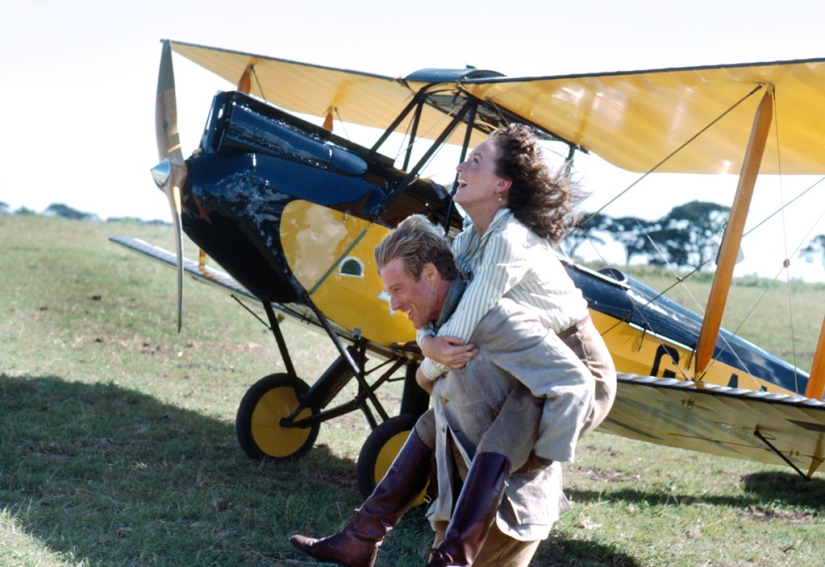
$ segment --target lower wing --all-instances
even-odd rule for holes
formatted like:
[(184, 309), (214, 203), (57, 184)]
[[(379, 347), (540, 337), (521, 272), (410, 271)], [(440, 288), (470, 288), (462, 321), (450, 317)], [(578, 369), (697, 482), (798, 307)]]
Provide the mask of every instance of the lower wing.
[(657, 444), (771, 464), (790, 465), (804, 476), (810, 477), (825, 459), (825, 402), (804, 397), (748, 390), (667, 378), (620, 374), (617, 397), (610, 413), (599, 428), (605, 432)]

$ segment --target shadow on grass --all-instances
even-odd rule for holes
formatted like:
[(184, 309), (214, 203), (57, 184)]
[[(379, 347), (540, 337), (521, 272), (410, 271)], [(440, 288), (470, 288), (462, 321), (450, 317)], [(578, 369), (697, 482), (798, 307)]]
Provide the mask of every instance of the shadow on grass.
[(573, 489), (569, 491), (568, 497), (577, 502), (598, 502), (605, 499), (619, 500), (634, 504), (643, 503), (650, 505), (666, 505), (699, 503), (735, 507), (744, 510), (756, 507), (774, 507), (777, 501), (790, 506), (802, 507), (819, 512), (825, 508), (825, 480), (818, 478), (807, 480), (796, 474), (781, 472), (762, 472), (742, 476), (742, 482), (744, 490), (743, 494), (735, 496), (704, 494), (682, 494), (665, 490), (657, 491), (644, 491), (627, 488), (604, 491)]
[(796, 506), (803, 506), (820, 510), (825, 509), (825, 479), (814, 477), (808, 480), (796, 473), (784, 472), (761, 472), (743, 476), (744, 487), (748, 492), (759, 496), (760, 500), (766, 502), (779, 501)]
[(641, 564), (625, 553), (613, 547), (592, 542), (569, 539), (555, 538), (551, 533), (551, 538), (541, 543), (531, 565), (545, 567), (563, 566), (568, 567), (637, 567)]
[[(290, 534), (326, 535), (341, 528), (361, 501), (356, 488), (355, 462), (335, 456), (326, 445), (316, 446), (297, 463), (259, 463), (247, 459), (237, 444), (233, 424), (162, 403), (152, 397), (114, 384), (83, 384), (52, 377), (20, 378), (0, 375), (0, 505), (23, 533), (53, 550), (74, 557), (66, 562), (86, 561), (90, 565), (254, 565), (315, 564), (287, 543)], [(385, 543), (376, 565), (421, 566), (432, 541), (432, 533), (421, 506), (411, 511)], [(542, 545), (534, 565), (560, 565), (633, 566), (634, 562), (614, 550), (588, 542), (553, 540)]]
[(290, 534), (315, 527), (318, 517), (339, 525), (359, 502), (353, 461), (334, 456), (326, 446), (317, 446), (299, 463), (257, 463), (246, 458), (236, 443), (234, 425), (165, 404), (147, 395), (112, 384), (86, 384), (67, 382), (57, 377), (13, 378), (0, 375), (0, 421), (4, 435), (0, 439), (0, 505), (27, 534), (54, 550), (72, 554), (77, 561), (108, 565), (281, 565), (299, 555), (286, 541)]

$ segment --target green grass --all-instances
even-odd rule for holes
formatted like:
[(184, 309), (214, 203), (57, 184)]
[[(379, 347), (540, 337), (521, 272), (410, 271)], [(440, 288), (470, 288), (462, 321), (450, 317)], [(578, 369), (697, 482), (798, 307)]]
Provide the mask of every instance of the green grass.
[[(171, 229), (126, 222), (96, 224), (31, 216), (0, 216), (0, 426), (0, 567), (313, 565), (288, 544), (288, 535), (299, 532), (322, 536), (341, 527), (361, 500), (356, 491), (355, 461), (369, 430), (363, 417), (355, 413), (324, 423), (316, 445), (302, 461), (287, 464), (257, 463), (245, 457), (235, 439), (234, 416), (244, 391), (259, 378), (284, 369), (271, 333), (227, 296), (187, 280), (183, 333), (175, 333), (175, 272), (110, 244), (109, 235), (129, 234), (171, 249)], [(540, 547), (533, 565), (618, 566), (819, 566), (823, 564), (825, 485), (821, 472), (806, 483), (787, 469), (663, 448), (596, 433), (582, 440), (576, 464), (566, 466), (565, 490), (575, 505)], [(433, 536), (420, 508), (413, 510), (385, 543), (377, 566), (421, 566)], [(288, 322), (282, 325), (300, 376), (312, 383), (336, 356), (329, 342), (303, 324)], [(818, 307), (825, 304), (817, 286), (797, 286), (800, 297)], [(803, 309), (797, 326), (818, 331), (822, 314)], [(380, 391), (395, 410), (400, 391), (395, 384)], [(730, 294), (733, 312), (746, 312), (743, 293)], [(655, 287), (660, 283), (652, 272), (641, 276)], [(187, 244), (190, 258), (197, 248)]]

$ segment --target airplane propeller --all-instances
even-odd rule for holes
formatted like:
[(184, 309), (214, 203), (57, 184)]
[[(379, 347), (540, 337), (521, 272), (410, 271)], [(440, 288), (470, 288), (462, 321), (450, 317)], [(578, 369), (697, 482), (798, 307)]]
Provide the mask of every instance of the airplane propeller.
[(180, 332), (182, 324), (183, 278), (183, 253), (181, 215), (181, 189), (186, 182), (187, 170), (183, 157), (178, 129), (174, 75), (170, 43), (167, 39), (163, 44), (158, 80), (156, 104), (156, 136), (160, 163), (150, 170), (154, 181), (167, 197), (172, 212), (176, 244), (178, 299), (178, 332)]

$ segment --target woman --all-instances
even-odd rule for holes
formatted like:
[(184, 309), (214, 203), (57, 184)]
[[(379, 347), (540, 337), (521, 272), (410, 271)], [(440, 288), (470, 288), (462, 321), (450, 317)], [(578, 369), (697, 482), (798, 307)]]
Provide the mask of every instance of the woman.
[(512, 124), (506, 129), (494, 131), (487, 140), (476, 147), (458, 167), (458, 186), (454, 199), (467, 213), (473, 224), (454, 239), (452, 246), (457, 266), (472, 278), (455, 312), (435, 335), (424, 330), (417, 334), (424, 358), (416, 377), (423, 388), (430, 390), (433, 382), (450, 368), (460, 368), (476, 353), (474, 345), (467, 343), (481, 318), (504, 296), (536, 311), (545, 326), (564, 338), (584, 329), (599, 348), (585, 363), (596, 373), (597, 399), (609, 401), (597, 409), (583, 432), (591, 431), (605, 418), (615, 395), (615, 371), (603, 343), (590, 322), (586, 303), (553, 250), (567, 229), (575, 223), (573, 208), (583, 196), (578, 187), (566, 174), (551, 171), (541, 157), (541, 147), (531, 130), (524, 125)]
[[(553, 174), (541, 159), (540, 147), (531, 131), (523, 125), (512, 125), (506, 129), (493, 132), (488, 139), (471, 152), (467, 160), (458, 166), (458, 187), (453, 200), (465, 210), (473, 224), (453, 241), (453, 250), (458, 266), (473, 279), (456, 313), (440, 331), (441, 342), (419, 337), (425, 356), (432, 352), (441, 358), (454, 359), (452, 366), (465, 362), (472, 347), (446, 348), (468, 340), (479, 320), (503, 296), (539, 310), (548, 326), (558, 333), (587, 316), (586, 303), (551, 249), (573, 223), (572, 207), (581, 197), (578, 187), (565, 175)], [(432, 381), (446, 371), (446, 367), (426, 359), (422, 365), (425, 376)]]
[[(576, 364), (596, 379), (596, 405), (580, 432), (592, 430), (605, 417), (615, 393), (615, 371), (602, 339), (589, 322), (586, 303), (551, 248), (572, 222), (571, 211), (580, 194), (565, 176), (553, 175), (541, 160), (540, 145), (527, 127), (514, 125), (492, 134), (458, 168), (458, 187), (454, 198), (474, 223), (452, 242), (457, 264), (473, 277), (453, 315), (434, 337), (419, 333), (419, 342), (426, 357), (416, 378), (429, 391), (436, 379), (449, 368), (462, 368), (478, 351), (467, 341), (484, 315), (504, 297), (533, 310), (546, 328), (554, 331), (573, 351)], [(439, 491), (446, 495), (454, 484), (452, 466), (443, 466), (444, 437), (436, 438), (432, 411), (424, 415), (385, 478), (343, 531), (323, 540), (294, 536), (291, 542), (314, 557), (347, 565), (371, 566), (383, 536), (393, 527), (414, 495), (411, 485), (420, 490), (421, 474), (435, 445), (439, 464)], [(471, 564), (484, 543), (502, 497), (511, 464), (520, 468), (516, 473), (547, 476), (548, 459), (568, 460), (560, 456), (515, 454), (505, 432), (486, 445), (484, 440), (474, 448), (477, 458), (457, 457), (454, 461), (465, 484), (479, 488), (465, 499), (466, 487), (453, 508), (440, 497), (429, 513), (433, 525), (440, 529), (430, 565)], [(538, 430), (539, 413), (531, 412), (528, 393), (507, 399), (495, 423), (522, 422), (526, 429)], [(496, 527), (493, 539), (504, 544), (502, 555), (509, 556), (521, 535), (503, 534)], [(522, 554), (527, 563), (544, 534), (530, 533)], [(560, 470), (556, 462), (552, 470), (560, 485)], [(535, 364), (534, 373), (541, 374), (544, 360)]]
[[(468, 342), (482, 319), (503, 297), (536, 312), (544, 326), (555, 333), (579, 359), (595, 381), (594, 405), (579, 435), (594, 430), (607, 415), (615, 397), (616, 383), (615, 369), (606, 346), (590, 320), (586, 302), (553, 250), (567, 229), (574, 224), (573, 208), (583, 195), (566, 174), (551, 171), (541, 157), (541, 147), (529, 127), (515, 124), (494, 132), (458, 166), (458, 185), (454, 199), (466, 212), (473, 224), (453, 240), (452, 248), (458, 267), (472, 278), (456, 310), (434, 335), (419, 330), (418, 340), (425, 358), (417, 373), (417, 380), (427, 391), (432, 391), (434, 382), (450, 368), (460, 369), (477, 353), (476, 346)], [(451, 513), (434, 505), (428, 514), (434, 526), (439, 527), (449, 520), (449, 525), (437, 534), (435, 551), (443, 547), (453, 559), (469, 546), (459, 535), (467, 517), (482, 517), (476, 498), (467, 497), (464, 503), (459, 499)], [(476, 456), (500, 453), (509, 464), (524, 462), (515, 447), (519, 445), (517, 438), (508, 439), (506, 433), (495, 435), (491, 429), (474, 448)], [(546, 467), (548, 461), (568, 458), (541, 453), (541, 449), (550, 445), (541, 436), (552, 437), (551, 424), (541, 423), (535, 452), (517, 473), (531, 473)], [(533, 556), (529, 546), (513, 546), (512, 538), (527, 540), (543, 539), (547, 535), (541, 530), (504, 534), (493, 525), (494, 547), (503, 546), (507, 551), (523, 549), (525, 556)], [(508, 413), (508, 399), (495, 423), (521, 423), (526, 429), (533, 415), (518, 415), (526, 405), (513, 403), (514, 410)], [(560, 358), (533, 361), (535, 374), (550, 373), (554, 366), (563, 366), (569, 362)], [(439, 493), (450, 490), (451, 482), (443, 480), (445, 466), (439, 460)], [(462, 480), (467, 482), (479, 459), (465, 460), (470, 472), (461, 471)], [(495, 477), (495, 464), (488, 471), (478, 470), (472, 479)], [(449, 385), (439, 390), (436, 385), (436, 395), (449, 390)], [(450, 542), (451, 531), (457, 533), (456, 541)], [(451, 564), (449, 559), (430, 565)], [(474, 545), (485, 544), (483, 535)], [(439, 446), (436, 454), (441, 455), (445, 451)], [(439, 543), (445, 532), (448, 541)]]

